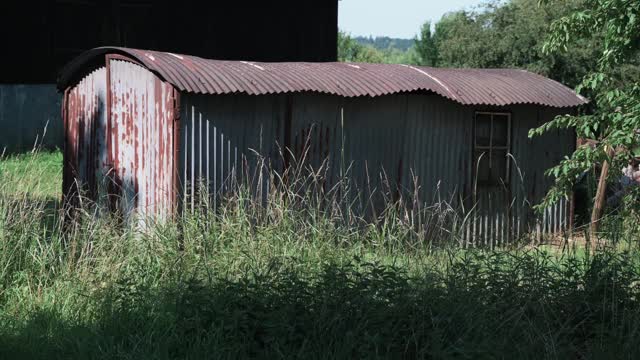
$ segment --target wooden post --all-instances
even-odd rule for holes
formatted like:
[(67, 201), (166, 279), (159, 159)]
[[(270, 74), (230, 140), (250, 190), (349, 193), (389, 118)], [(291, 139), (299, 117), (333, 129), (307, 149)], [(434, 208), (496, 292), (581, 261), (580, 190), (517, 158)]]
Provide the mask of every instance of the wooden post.
[[(596, 234), (599, 228), (605, 201), (606, 185), (606, 181), (610, 167), (609, 163), (606, 159), (603, 163), (599, 180), (593, 208), (591, 217), (590, 232), (590, 245), (593, 250), (596, 246)], [(607, 155), (612, 155), (612, 150), (607, 150)]]

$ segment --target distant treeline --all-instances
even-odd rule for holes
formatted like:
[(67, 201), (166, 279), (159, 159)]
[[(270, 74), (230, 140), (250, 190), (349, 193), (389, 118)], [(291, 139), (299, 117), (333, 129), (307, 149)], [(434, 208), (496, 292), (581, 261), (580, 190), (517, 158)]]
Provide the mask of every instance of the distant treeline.
[(414, 39), (410, 39), (394, 38), (383, 36), (374, 37), (370, 36), (367, 37), (363, 36), (357, 36), (353, 38), (358, 44), (371, 46), (378, 50), (395, 49), (402, 51), (408, 51), (412, 46), (413, 48), (415, 42)]

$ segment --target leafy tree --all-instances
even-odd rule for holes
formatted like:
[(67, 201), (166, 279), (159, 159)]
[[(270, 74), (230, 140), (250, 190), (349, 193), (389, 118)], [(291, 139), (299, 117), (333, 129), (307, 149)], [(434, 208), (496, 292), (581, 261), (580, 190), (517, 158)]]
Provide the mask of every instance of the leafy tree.
[(360, 44), (349, 35), (339, 30), (338, 37), (338, 60), (344, 62), (357, 62), (380, 63), (384, 62), (384, 57), (382, 53), (371, 46)]
[(472, 11), (460, 11), (447, 14), (436, 24), (432, 40), (436, 47), (437, 59), (437, 66), (448, 67), (501, 68), (523, 68), (547, 76), (571, 86), (577, 85), (580, 80), (595, 63), (594, 44), (599, 40), (595, 37), (590, 37), (568, 47), (565, 53), (547, 53), (543, 51), (544, 39), (552, 22), (582, 7), (585, 0), (554, 1), (539, 7), (537, 0), (512, 0), (508, 2), (498, 1), (486, 2)]
[(412, 40), (393, 39), (385, 37), (371, 38), (359, 37), (353, 38), (340, 30), (338, 37), (338, 60), (345, 62), (385, 63), (417, 64), (417, 59), (416, 50), (412, 47), (402, 50), (407, 47), (406, 42), (411, 42)]
[(420, 36), (414, 39), (415, 45), (414, 45), (417, 56), (417, 61), (419, 65), (430, 66), (436, 66), (438, 58), (438, 52), (434, 37), (432, 36), (431, 29), (431, 22), (427, 22), (422, 25), (420, 32)]
[(405, 52), (409, 50), (414, 44), (414, 39), (408, 39), (394, 38), (383, 36), (373, 37), (369, 36), (369, 37), (358, 36), (353, 38), (357, 42), (363, 45), (370, 45), (378, 50), (383, 51), (389, 49), (396, 49)]
[(640, 47), (640, 0), (585, 0), (583, 9), (575, 11), (553, 22), (543, 49), (546, 54), (565, 54), (570, 47), (592, 37), (594, 33), (602, 35), (602, 41), (598, 42), (596, 64), (577, 87), (578, 92), (589, 94), (592, 102), (593, 113), (574, 116), (570, 115), (559, 117), (537, 129), (531, 131), (530, 136), (536, 136), (555, 129), (575, 129), (577, 136), (597, 140), (594, 146), (578, 148), (572, 155), (547, 172), (555, 178), (555, 185), (548, 194), (541, 206), (546, 206), (568, 195), (578, 175), (601, 163), (605, 169), (610, 165), (614, 175), (619, 175), (619, 169), (623, 168), (634, 155), (633, 151), (640, 145), (640, 87), (637, 69)]

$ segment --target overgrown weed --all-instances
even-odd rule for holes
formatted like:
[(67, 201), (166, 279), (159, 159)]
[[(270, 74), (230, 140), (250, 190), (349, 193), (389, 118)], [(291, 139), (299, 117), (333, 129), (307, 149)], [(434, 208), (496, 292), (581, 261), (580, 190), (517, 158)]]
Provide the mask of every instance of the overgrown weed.
[[(249, 187), (223, 199), (216, 212), (205, 204), (172, 221), (148, 225), (145, 231), (125, 227), (89, 208), (77, 209), (74, 222), (63, 227), (64, 211), (47, 203), (58, 195), (28, 196), (9, 182), (0, 185), (0, 358), (132, 358), (408, 358), (637, 358), (639, 351), (635, 339), (640, 335), (639, 258), (633, 249), (604, 250), (588, 256), (571, 252), (562, 254), (531, 248), (496, 249), (460, 249), (453, 235), (434, 243), (416, 231), (416, 224), (398, 198), (372, 222), (347, 213), (348, 207), (331, 205), (302, 186), (293, 191), (277, 187), (274, 179), (265, 201), (256, 199)], [(445, 236), (456, 231), (443, 231), (452, 218), (432, 210), (433, 217), (420, 220), (443, 228), (429, 236)], [(338, 198), (346, 193), (337, 191), (324, 194)]]

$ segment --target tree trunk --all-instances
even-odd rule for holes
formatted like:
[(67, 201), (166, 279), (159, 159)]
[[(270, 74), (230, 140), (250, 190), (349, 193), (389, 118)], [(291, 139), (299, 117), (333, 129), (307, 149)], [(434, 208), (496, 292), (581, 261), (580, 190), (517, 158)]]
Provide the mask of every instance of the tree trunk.
[(603, 163), (593, 207), (591, 218), (590, 231), (590, 245), (592, 249), (595, 249), (597, 239), (596, 235), (599, 228), (601, 218), (604, 207), (605, 200), (606, 186), (606, 180), (608, 175), (609, 167), (609, 161), (604, 161)]

